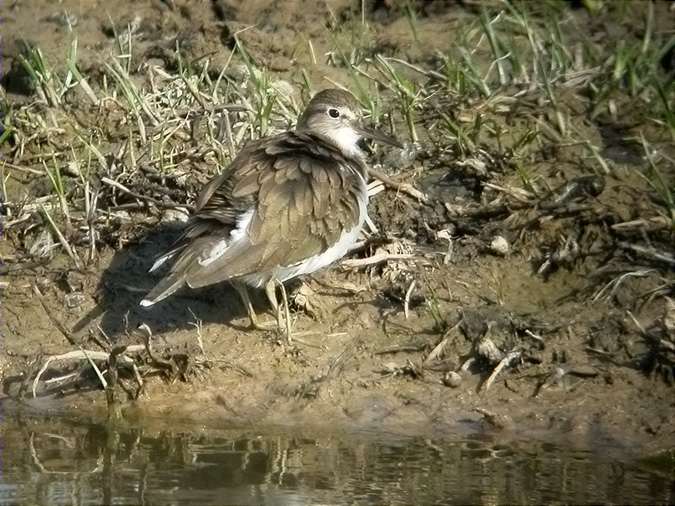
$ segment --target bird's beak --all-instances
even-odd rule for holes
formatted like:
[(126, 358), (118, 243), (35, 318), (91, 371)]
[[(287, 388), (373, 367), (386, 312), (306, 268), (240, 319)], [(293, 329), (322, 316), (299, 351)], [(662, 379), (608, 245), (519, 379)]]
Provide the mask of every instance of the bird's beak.
[(367, 128), (361, 125), (357, 125), (354, 127), (358, 134), (359, 134), (365, 138), (371, 139), (376, 142), (380, 142), (402, 149), (404, 148), (403, 144), (393, 137), (388, 135), (383, 132), (379, 130)]

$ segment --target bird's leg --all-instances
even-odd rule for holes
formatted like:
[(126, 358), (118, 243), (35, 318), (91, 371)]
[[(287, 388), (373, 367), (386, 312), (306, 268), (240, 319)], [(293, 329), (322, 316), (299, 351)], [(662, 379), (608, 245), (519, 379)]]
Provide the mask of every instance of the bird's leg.
[(280, 309), (277, 298), (276, 293), (276, 282), (274, 279), (270, 279), (265, 286), (265, 292), (268, 299), (276, 317), (278, 330), (281, 331), (282, 327), (281, 322), (281, 316)]
[(272, 330), (275, 325), (270, 322), (259, 322), (248, 293), (246, 285), (242, 283), (234, 281), (230, 282), (237, 292), (243, 304), (248, 315), (253, 328), (259, 330)]
[(282, 307), (279, 305), (276, 294), (276, 288), (277, 284), (281, 287), (284, 306), (283, 308), (285, 313), (286, 321), (285, 329), (288, 342), (291, 343), (291, 329), (290, 312), (285, 290), (283, 283), (272, 278), (265, 286), (265, 291), (271, 305), (277, 316), (277, 320), (278, 330), (281, 332), (283, 328), (282, 323)]
[(284, 284), (280, 281), (277, 281), (281, 289), (282, 296), (285, 314), (286, 326), (286, 332), (288, 344), (292, 344), (291, 331), (291, 319), (289, 306), (288, 302), (287, 295)]
[(265, 288), (265, 292), (269, 302), (275, 314), (277, 314), (279, 305), (276, 295), (276, 287), (275, 280), (273, 279), (266, 283)]

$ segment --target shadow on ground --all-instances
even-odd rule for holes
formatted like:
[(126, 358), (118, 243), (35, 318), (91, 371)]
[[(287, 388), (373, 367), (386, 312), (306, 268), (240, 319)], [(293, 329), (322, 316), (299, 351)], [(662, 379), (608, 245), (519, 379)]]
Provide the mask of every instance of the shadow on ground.
[[(180, 233), (181, 227), (174, 225), (168, 225), (144, 233), (135, 241), (115, 253), (108, 267), (102, 272), (94, 297), (98, 304), (74, 325), (73, 332), (79, 334), (86, 332), (88, 328), (95, 327), (100, 316), (100, 328), (113, 340), (132, 331), (145, 322), (155, 334), (194, 327), (197, 322), (226, 324), (242, 330), (247, 324), (246, 313), (234, 289), (227, 282), (196, 290), (185, 287), (173, 295), (149, 308), (140, 307), (139, 303), (167, 271), (167, 267), (152, 273), (148, 272), (156, 258), (168, 250)], [(256, 294), (252, 294), (257, 309), (262, 312), (266, 309)], [(242, 319), (241, 323), (231, 324), (236, 319)]]

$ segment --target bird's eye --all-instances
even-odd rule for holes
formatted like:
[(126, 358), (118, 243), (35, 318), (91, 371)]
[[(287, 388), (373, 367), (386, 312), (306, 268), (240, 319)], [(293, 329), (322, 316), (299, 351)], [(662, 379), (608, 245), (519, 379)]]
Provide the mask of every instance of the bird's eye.
[(331, 118), (337, 118), (340, 116), (340, 112), (336, 109), (334, 108), (332, 108), (328, 110), (328, 113)]

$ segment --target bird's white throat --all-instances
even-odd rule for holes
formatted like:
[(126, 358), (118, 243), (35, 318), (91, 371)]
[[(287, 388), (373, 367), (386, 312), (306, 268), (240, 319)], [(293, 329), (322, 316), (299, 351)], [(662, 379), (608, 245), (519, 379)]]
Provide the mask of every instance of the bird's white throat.
[(346, 155), (351, 156), (361, 156), (364, 154), (358, 144), (361, 137), (354, 129), (348, 126), (341, 126), (341, 127), (327, 131), (323, 134), (327, 137)]

